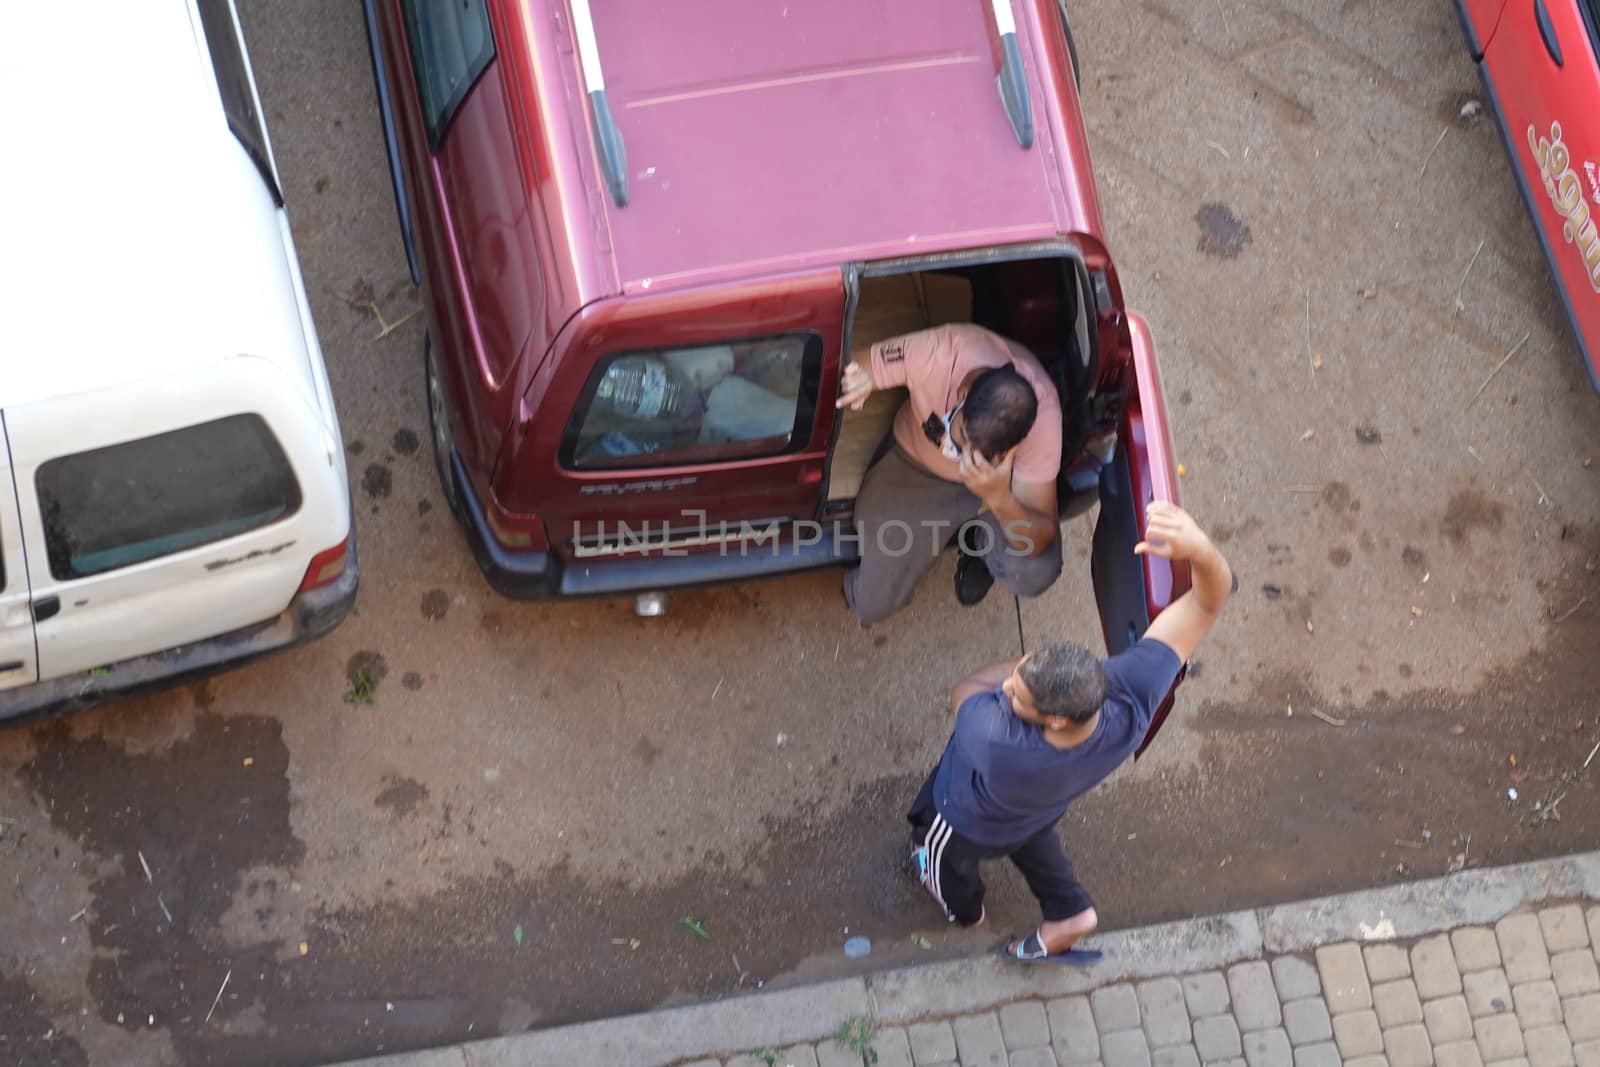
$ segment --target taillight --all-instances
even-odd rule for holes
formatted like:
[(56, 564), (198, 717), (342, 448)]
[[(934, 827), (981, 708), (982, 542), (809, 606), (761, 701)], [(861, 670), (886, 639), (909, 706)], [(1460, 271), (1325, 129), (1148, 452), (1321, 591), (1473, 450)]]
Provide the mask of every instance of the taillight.
[(485, 520), (496, 541), (507, 548), (520, 549), (532, 548), (533, 543), (532, 532), (510, 528), (497, 514), (497, 509), (492, 506), (485, 510)]
[(312, 557), (298, 591), (303, 592), (329, 584), (337, 580), (345, 570), (348, 554), (348, 539), (333, 547), (325, 550)]
[(484, 509), (484, 518), (494, 540), (503, 547), (515, 551), (544, 551), (547, 547), (542, 521), (535, 515), (512, 512), (503, 508), (491, 491), (487, 505)]

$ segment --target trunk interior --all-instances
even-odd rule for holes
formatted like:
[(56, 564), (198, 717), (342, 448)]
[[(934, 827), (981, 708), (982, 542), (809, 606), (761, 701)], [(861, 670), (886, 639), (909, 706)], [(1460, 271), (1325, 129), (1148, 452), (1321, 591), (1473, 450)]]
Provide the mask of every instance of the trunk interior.
[[(1060, 396), (1063, 419), (1063, 477), (1090, 432), (1089, 405), (1097, 366), (1087, 314), (1087, 275), (1076, 256), (1058, 253), (1033, 258), (990, 261), (969, 265), (873, 264), (863, 270), (858, 280), (856, 308), (847, 328), (848, 348), (854, 352), (891, 337), (952, 322), (974, 322), (1025, 345), (1048, 370)], [(832, 509), (843, 506), (855, 497), (868, 467), (885, 443), (907, 391), (899, 388), (874, 392), (861, 411), (841, 411), (830, 459), (825, 500)], [(1062, 492), (1063, 507), (1071, 494)]]

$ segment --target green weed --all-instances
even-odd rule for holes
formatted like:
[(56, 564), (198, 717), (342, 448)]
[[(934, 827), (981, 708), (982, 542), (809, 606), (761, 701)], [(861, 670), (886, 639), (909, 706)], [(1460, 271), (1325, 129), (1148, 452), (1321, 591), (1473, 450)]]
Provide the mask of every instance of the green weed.
[(873, 1044), (876, 1035), (874, 1021), (864, 1016), (854, 1016), (844, 1020), (834, 1034), (834, 1039), (837, 1044), (860, 1055), (863, 1067), (872, 1067), (878, 1063), (878, 1053)]
[(677, 930), (688, 933), (701, 940), (710, 940), (710, 936), (705, 919), (692, 916), (685, 916), (678, 919), (675, 924)]
[(376, 684), (368, 672), (364, 670), (357, 670), (350, 675), (349, 682), (350, 686), (343, 696), (344, 702), (348, 704), (373, 704), (373, 694)]

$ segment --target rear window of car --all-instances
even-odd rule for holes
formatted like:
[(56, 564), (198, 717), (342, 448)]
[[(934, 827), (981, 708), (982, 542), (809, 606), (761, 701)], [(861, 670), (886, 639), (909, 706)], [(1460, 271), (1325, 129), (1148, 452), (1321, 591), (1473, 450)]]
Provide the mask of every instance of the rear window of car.
[(301, 505), (301, 491), (282, 447), (259, 415), (241, 414), (111, 446), (52, 459), (39, 466), (35, 477), (51, 574), (59, 580), (81, 578), (122, 568), (240, 535), (292, 515)]
[(591, 375), (563, 442), (562, 465), (576, 469), (632, 468), (736, 460), (780, 454), (804, 446), (813, 420), (823, 347), (820, 334), (794, 333), (707, 345), (622, 352), (604, 359)]

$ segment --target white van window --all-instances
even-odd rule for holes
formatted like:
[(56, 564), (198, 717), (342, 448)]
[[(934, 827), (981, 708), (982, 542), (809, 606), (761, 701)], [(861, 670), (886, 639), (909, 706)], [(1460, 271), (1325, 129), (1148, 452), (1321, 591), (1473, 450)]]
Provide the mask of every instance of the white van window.
[(268, 142), (256, 101), (242, 43), (236, 30), (231, 0), (197, 0), (208, 48), (229, 128), (244, 147), (272, 192), (277, 204), (283, 205), (269, 161)]
[(114, 570), (232, 537), (288, 517), (301, 507), (301, 491), (281, 446), (258, 414), (236, 415), (166, 433), (49, 460), (38, 468), (35, 477), (51, 574), (57, 579), (75, 579)]
[(454, 113), (495, 55), (493, 35), (483, 0), (404, 0), (403, 6), (413, 68), (431, 145), (437, 148)]

